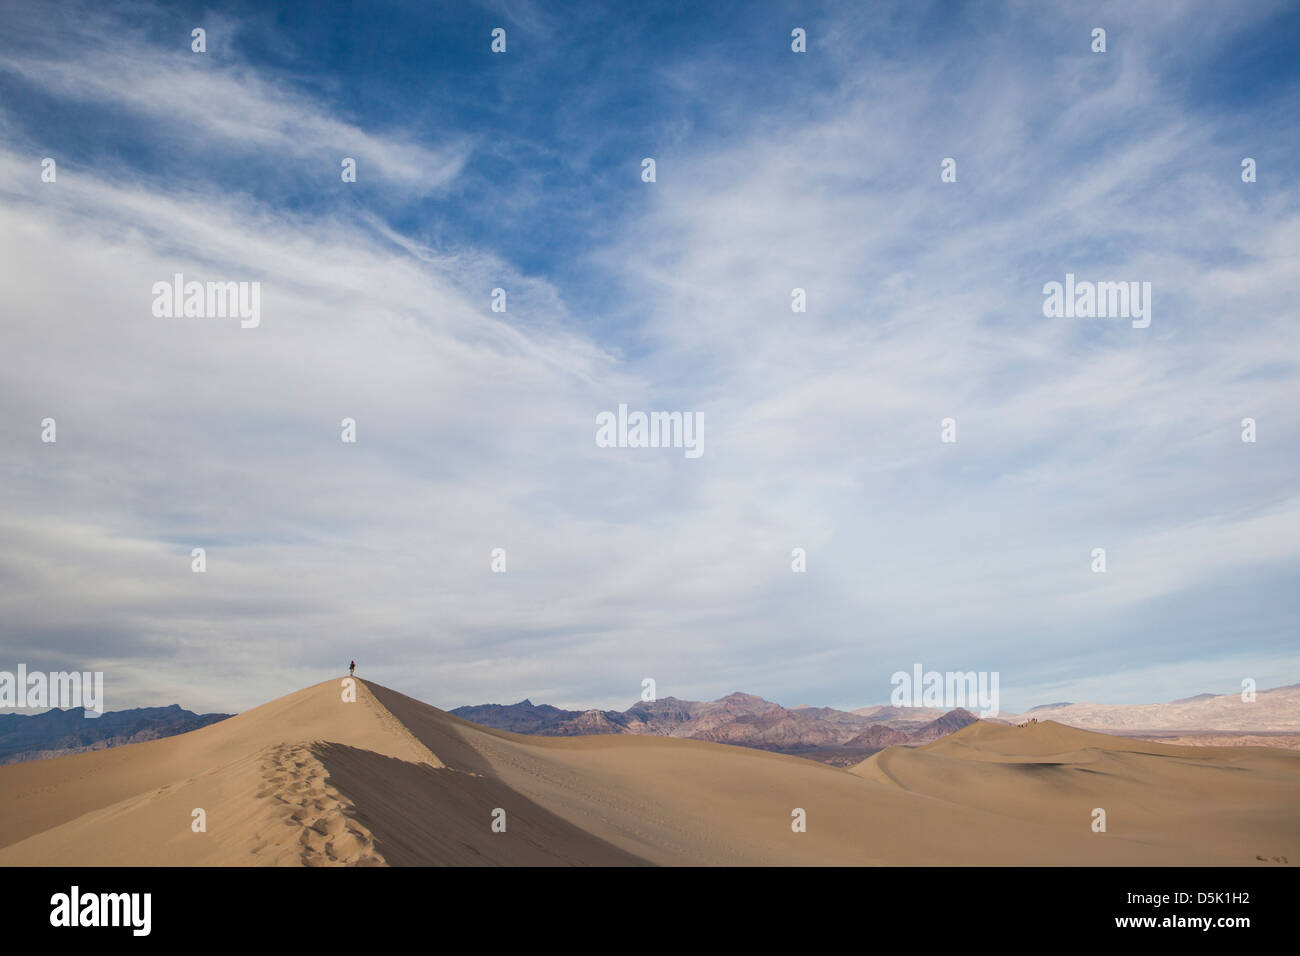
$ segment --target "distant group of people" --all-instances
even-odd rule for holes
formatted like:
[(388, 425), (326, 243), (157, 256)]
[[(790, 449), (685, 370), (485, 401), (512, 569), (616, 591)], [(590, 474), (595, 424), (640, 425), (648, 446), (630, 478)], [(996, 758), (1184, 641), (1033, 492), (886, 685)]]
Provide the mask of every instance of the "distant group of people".
[(1030, 718), (1029, 720), (1016, 726), (1020, 727), (1026, 727), (1039, 722), (1036, 718)]

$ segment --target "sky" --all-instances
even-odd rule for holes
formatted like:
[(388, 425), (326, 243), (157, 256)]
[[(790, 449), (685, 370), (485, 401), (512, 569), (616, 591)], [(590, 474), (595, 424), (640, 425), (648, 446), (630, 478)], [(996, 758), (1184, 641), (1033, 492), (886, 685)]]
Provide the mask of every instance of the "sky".
[[(1003, 711), (1057, 701), (1144, 703), (1300, 681), (1300, 367), (1299, 8), (1289, 2), (723, 3), (42, 3), (2, 0), (0, 29), (0, 669), (104, 671), (107, 710), (175, 703), (196, 711), (239, 711), (358, 666), (358, 674), (442, 707), (529, 699), (565, 707), (629, 707), (652, 677), (658, 696), (711, 700), (740, 689), (784, 704), (856, 707), (888, 701), (897, 670), (998, 672)], [(154, 286), (174, 277), (260, 283), (260, 321), (154, 315)], [(703, 455), (676, 448), (598, 447), (595, 418), (620, 406), (702, 416)], [(1151, 283), (1151, 321), (1044, 316), (1044, 285), (1082, 280)]]

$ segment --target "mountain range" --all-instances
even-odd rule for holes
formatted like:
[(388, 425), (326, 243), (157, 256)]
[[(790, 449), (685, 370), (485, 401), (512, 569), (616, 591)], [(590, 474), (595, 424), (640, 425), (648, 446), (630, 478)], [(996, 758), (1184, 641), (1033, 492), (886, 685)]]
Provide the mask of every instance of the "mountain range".
[[(871, 706), (849, 711), (826, 707), (787, 707), (739, 691), (715, 701), (699, 702), (669, 698), (634, 704), (626, 710), (569, 710), (525, 700), (509, 705), (492, 704), (458, 707), (450, 713), (480, 725), (526, 735), (565, 737), (612, 734), (687, 738), (795, 755), (846, 767), (890, 746), (919, 746), (972, 725), (978, 718), (964, 709)], [(1258, 692), (1251, 701), (1239, 695), (1201, 694), (1161, 704), (1114, 705), (1062, 702), (1041, 705), (1019, 715), (1002, 713), (990, 722), (1053, 721), (1077, 728), (1177, 743), (1204, 745), (1262, 745), (1300, 749), (1300, 683)], [(175, 705), (109, 712), (96, 719), (85, 719), (83, 709), (53, 710), (37, 715), (0, 714), (0, 765), (101, 749), (185, 733), (228, 718), (227, 714), (196, 714)]]
[(174, 704), (169, 706), (106, 712), (97, 718), (86, 719), (84, 708), (54, 709), (35, 715), (9, 714), (0, 716), (0, 765), (84, 752), (181, 734), (226, 719), (228, 714), (195, 714)]
[[(510, 705), (490, 704), (458, 707), (449, 713), (478, 724), (515, 733), (559, 737), (600, 734), (656, 735), (704, 740), (802, 756), (845, 767), (889, 746), (924, 744), (957, 731), (979, 719), (964, 709), (873, 706), (846, 711), (825, 707), (785, 707), (750, 694), (736, 692), (715, 701), (701, 702), (670, 698), (634, 704), (626, 710), (567, 710), (526, 700)], [(1112, 705), (1060, 702), (1038, 706), (1020, 715), (1004, 713), (991, 720), (1003, 723), (1052, 720), (1070, 726), (1140, 737), (1171, 737), (1190, 744), (1269, 743), (1290, 748), (1300, 742), (1300, 684), (1258, 692), (1253, 700), (1243, 700), (1241, 695), (1202, 694), (1162, 704)]]
[(1003, 714), (1002, 719), (1020, 722), (1027, 718), (1050, 720), (1085, 729), (1123, 733), (1130, 731), (1188, 731), (1300, 733), (1300, 683), (1254, 693), (1254, 699), (1243, 700), (1242, 693), (1215, 695), (1206, 693), (1161, 704), (1131, 705), (1110, 705), (1083, 703), (1057, 703), (1038, 706), (1015, 719)]
[(600, 734), (651, 735), (694, 739), (810, 757), (838, 765), (847, 765), (890, 745), (927, 743), (977, 721), (977, 717), (963, 709), (871, 707), (852, 712), (823, 707), (787, 708), (754, 695), (737, 692), (715, 701), (697, 702), (670, 697), (650, 702), (641, 701), (624, 710), (565, 710), (548, 705), (536, 705), (527, 699), (511, 705), (491, 704), (456, 708), (450, 713), (474, 723), (516, 733), (560, 737)]

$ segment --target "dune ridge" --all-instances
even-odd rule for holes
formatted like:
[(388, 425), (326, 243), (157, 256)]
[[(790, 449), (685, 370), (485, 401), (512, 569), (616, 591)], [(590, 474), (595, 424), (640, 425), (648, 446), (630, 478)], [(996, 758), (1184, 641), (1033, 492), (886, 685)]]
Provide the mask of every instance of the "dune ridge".
[[(1262, 865), (1300, 859), (1300, 754), (1257, 747), (1191, 748), (1108, 736), (1045, 722), (1023, 729), (983, 721), (916, 749), (889, 747), (848, 771), (791, 756), (695, 740), (631, 735), (536, 737), (481, 727), (378, 684), (357, 680), (357, 701), (345, 704), (337, 678), (293, 693), (238, 716), (180, 736), (0, 769), (0, 865), (1080, 865)], [(1108, 832), (1091, 832), (1091, 812), (1107, 808)], [(192, 809), (205, 810), (207, 832), (191, 831)], [(806, 833), (791, 828), (796, 809), (806, 814)], [(492, 829), (504, 811), (505, 833)]]

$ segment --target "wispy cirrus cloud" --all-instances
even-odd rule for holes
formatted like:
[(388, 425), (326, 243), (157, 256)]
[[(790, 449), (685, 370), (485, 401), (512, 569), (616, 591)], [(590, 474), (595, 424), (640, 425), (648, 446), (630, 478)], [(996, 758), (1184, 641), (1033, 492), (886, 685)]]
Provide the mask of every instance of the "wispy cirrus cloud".
[(31, 38), (37, 42), (8, 44), (0, 57), (0, 70), (21, 81), (38, 96), (109, 111), (133, 126), (140, 146), (168, 155), (173, 173), (179, 157), (189, 171), (201, 173), (219, 157), (221, 164), (242, 166), (244, 177), (302, 176), (304, 168), (332, 171), (332, 176), (320, 176), (320, 181), (338, 180), (343, 157), (355, 158), (362, 178), (378, 177), (386, 187), (406, 195), (427, 195), (445, 190), (458, 177), (474, 147), (474, 133), (465, 130), (437, 144), (418, 142), (399, 129), (376, 131), (343, 118), (295, 75), (265, 75), (233, 52), (230, 40), (239, 30), (239, 22), (223, 16), (204, 16), (207, 52), (194, 53), (189, 36), (181, 32), (165, 47), (141, 28), (103, 10), (29, 6), (15, 9), (11, 37)]
[[(370, 128), (322, 90), (341, 67), (326, 60), (306, 85), (228, 47), (206, 64), (138, 29), (65, 48), (48, 22), (25, 20), (29, 49), (2, 48), (0, 72), (41, 89), (52, 111), (5, 105), (13, 138), (0, 156), (0, 294), (14, 317), (0, 331), (4, 508), (0, 604), (14, 650), (40, 668), (70, 661), (107, 670), (119, 701), (246, 707), (360, 660), (367, 674), (445, 705), (526, 697), (566, 705), (627, 705), (648, 675), (679, 698), (747, 690), (780, 700), (852, 706), (885, 699), (897, 668), (998, 669), (1009, 709), (1085, 693), (1135, 702), (1231, 688), (1238, 671), (1265, 686), (1293, 679), (1298, 545), (1295, 300), (1300, 203), (1273, 160), (1258, 184), (1239, 182), (1240, 156), (1275, 157), (1298, 142), (1294, 123), (1243, 144), (1236, 119), (1183, 103), (1179, 38), (1223, 39), (1260, 28), (1276, 9), (1222, 12), (1203, 4), (1151, 18), (1118, 5), (1104, 11), (1115, 41), (1104, 59), (1087, 55), (1087, 27), (1070, 9), (1007, 4), (993, 22), (940, 29), (935, 7), (831, 8), (810, 21), (810, 61), (796, 60), (782, 16), (709, 42), (635, 56), (584, 44), (607, 93), (589, 92), (590, 65), (543, 91), (516, 82), (511, 109), (564, 119), (553, 133), (521, 116), (517, 131), (452, 124), (435, 136)], [(262, 281), (264, 324), (255, 330), (150, 315), (150, 285), (174, 274)], [(619, 404), (704, 412), (705, 457), (593, 447), (594, 415)], [(1153, 282), (1153, 325), (1043, 318), (1042, 285), (1065, 274)], [(136, 127), (148, 157), (67, 147), (57, 184), (41, 184), (33, 134), (90, 104)], [(419, 192), (488, 182), (527, 158), (560, 166), (505, 181), (485, 209), (460, 213), (405, 203)], [(231, 155), (274, 178), (310, 167), (315, 201), (232, 186)], [(351, 194), (336, 182), (338, 155), (354, 155), (383, 182)], [(758, 96), (738, 55), (771, 30)], [(506, 110), (488, 87), (464, 92), (486, 117)], [(523, 238), (504, 244), (474, 216), (497, 216)], [(641, 155), (660, 159), (658, 183), (639, 182)], [(37, 441), (43, 416), (59, 419), (57, 446)], [(209, 547), (209, 572), (189, 573), (192, 546)], [(1258, 444), (1239, 441), (1243, 416), (1261, 423)], [(616, 123), (621, 82), (639, 111)], [(809, 573), (790, 573), (791, 548), (808, 549)], [(940, 418), (957, 419), (957, 444), (939, 443)], [(341, 418), (358, 420), (358, 444), (339, 442)], [(491, 548), (507, 548), (509, 572), (489, 572)], [(939, 161), (957, 158), (958, 182), (940, 183)], [(1088, 570), (1096, 546), (1111, 556), (1107, 575)], [(492, 288), (508, 289), (508, 312), (489, 310)], [(808, 312), (790, 312), (793, 287), (807, 290)], [(1255, 108), (1274, 117), (1285, 86)], [(227, 22), (226, 35), (268, 27)], [(652, 36), (634, 21), (618, 37)]]

